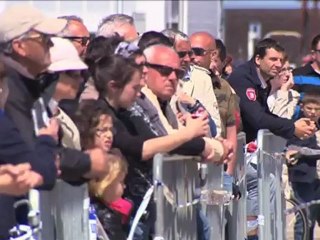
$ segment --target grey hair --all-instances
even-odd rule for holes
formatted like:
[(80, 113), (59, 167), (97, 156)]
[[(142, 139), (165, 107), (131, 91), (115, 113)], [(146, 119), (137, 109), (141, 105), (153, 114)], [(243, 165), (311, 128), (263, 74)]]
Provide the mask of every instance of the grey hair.
[(82, 23), (83, 23), (83, 19), (81, 17), (74, 15), (67, 15), (65, 16), (59, 16), (58, 19), (64, 19), (68, 21), (68, 22), (71, 21), (76, 21)]
[(134, 25), (134, 21), (133, 17), (129, 16), (125, 14), (113, 14), (103, 18), (98, 27), (97, 34), (97, 36), (111, 37), (112, 36), (116, 33), (116, 28), (119, 27), (119, 26), (127, 23), (127, 24)]
[(169, 38), (174, 46), (177, 41), (178, 40), (188, 41), (189, 39), (188, 35), (178, 30), (172, 29), (166, 29), (160, 32), (165, 35), (165, 36)]
[(152, 61), (152, 60), (159, 50), (162, 51), (166, 49), (173, 52), (175, 54), (177, 54), (175, 50), (173, 48), (163, 44), (156, 44), (154, 45), (148, 46), (148, 47), (144, 49), (143, 53), (148, 61)]

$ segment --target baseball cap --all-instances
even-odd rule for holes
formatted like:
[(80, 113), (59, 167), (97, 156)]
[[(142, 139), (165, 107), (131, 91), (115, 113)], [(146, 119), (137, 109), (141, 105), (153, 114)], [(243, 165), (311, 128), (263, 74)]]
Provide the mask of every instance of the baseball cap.
[(48, 68), (49, 71), (55, 72), (59, 71), (78, 70), (83, 70), (88, 68), (86, 64), (83, 62), (79, 56), (77, 51), (73, 44), (69, 40), (58, 37), (52, 37), (51, 40), (52, 41), (54, 45), (50, 49), (51, 64)]
[(60, 32), (65, 28), (67, 24), (67, 20), (63, 19), (49, 18), (47, 17), (39, 10), (30, 5), (23, 5), (14, 5), (7, 8), (2, 12), (0, 14), (0, 43), (8, 42), (18, 37), (32, 29), (44, 34), (54, 35)]

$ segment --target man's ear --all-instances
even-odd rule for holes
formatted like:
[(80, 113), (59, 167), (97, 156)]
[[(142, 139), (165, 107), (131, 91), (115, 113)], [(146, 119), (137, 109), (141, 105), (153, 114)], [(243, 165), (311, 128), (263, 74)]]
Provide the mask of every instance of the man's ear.
[(260, 62), (261, 60), (260, 55), (256, 55), (255, 60), (255, 64), (258, 66), (260, 66)]
[(26, 48), (26, 47), (25, 43), (19, 40), (16, 40), (16, 39), (12, 41), (12, 48), (15, 53), (19, 55), (24, 57), (25, 56), (27, 55)]

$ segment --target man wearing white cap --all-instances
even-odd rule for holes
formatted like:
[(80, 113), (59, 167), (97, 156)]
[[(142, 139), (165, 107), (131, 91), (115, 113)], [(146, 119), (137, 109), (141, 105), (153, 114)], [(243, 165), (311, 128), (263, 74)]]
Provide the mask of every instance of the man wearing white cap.
[[(67, 21), (60, 19), (51, 19), (46, 17), (38, 10), (28, 5), (16, 5), (8, 8), (0, 13), (0, 57), (7, 67), (7, 76), (9, 88), (9, 96), (5, 109), (6, 113), (14, 122), (25, 142), (32, 148), (35, 146), (35, 140), (34, 125), (31, 113), (35, 102), (39, 97), (43, 91), (41, 82), (36, 80), (40, 74), (44, 72), (50, 63), (49, 47), (53, 46), (49, 36), (56, 34), (63, 30)], [(13, 207), (14, 198), (0, 195), (0, 239), (7, 239), (8, 229), (15, 224)], [(43, 185), (42, 188), (49, 189), (53, 186)]]

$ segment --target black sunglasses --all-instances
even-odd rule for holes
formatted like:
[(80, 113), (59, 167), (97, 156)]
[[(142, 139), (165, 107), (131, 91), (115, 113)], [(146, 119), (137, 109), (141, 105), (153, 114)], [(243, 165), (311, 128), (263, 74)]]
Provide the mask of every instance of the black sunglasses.
[(70, 40), (73, 41), (80, 43), (82, 46), (86, 46), (90, 40), (90, 37), (83, 37), (71, 36), (67, 36), (63, 38), (68, 39)]
[(213, 51), (213, 49), (206, 49), (208, 50), (201, 48), (197, 47), (193, 47), (195, 48), (192, 48), (192, 50), (194, 54), (194, 55), (199, 56), (203, 56), (209, 51)]
[(173, 71), (175, 72), (176, 76), (178, 79), (182, 79), (184, 77), (185, 73), (186, 72), (182, 69), (174, 68), (167, 66), (157, 64), (147, 63), (146, 62), (146, 66), (154, 69), (159, 72), (162, 76), (168, 77)]
[(183, 58), (187, 55), (190, 57), (192, 57), (194, 53), (192, 52), (194, 51), (178, 51), (177, 53), (179, 57), (179, 58)]

